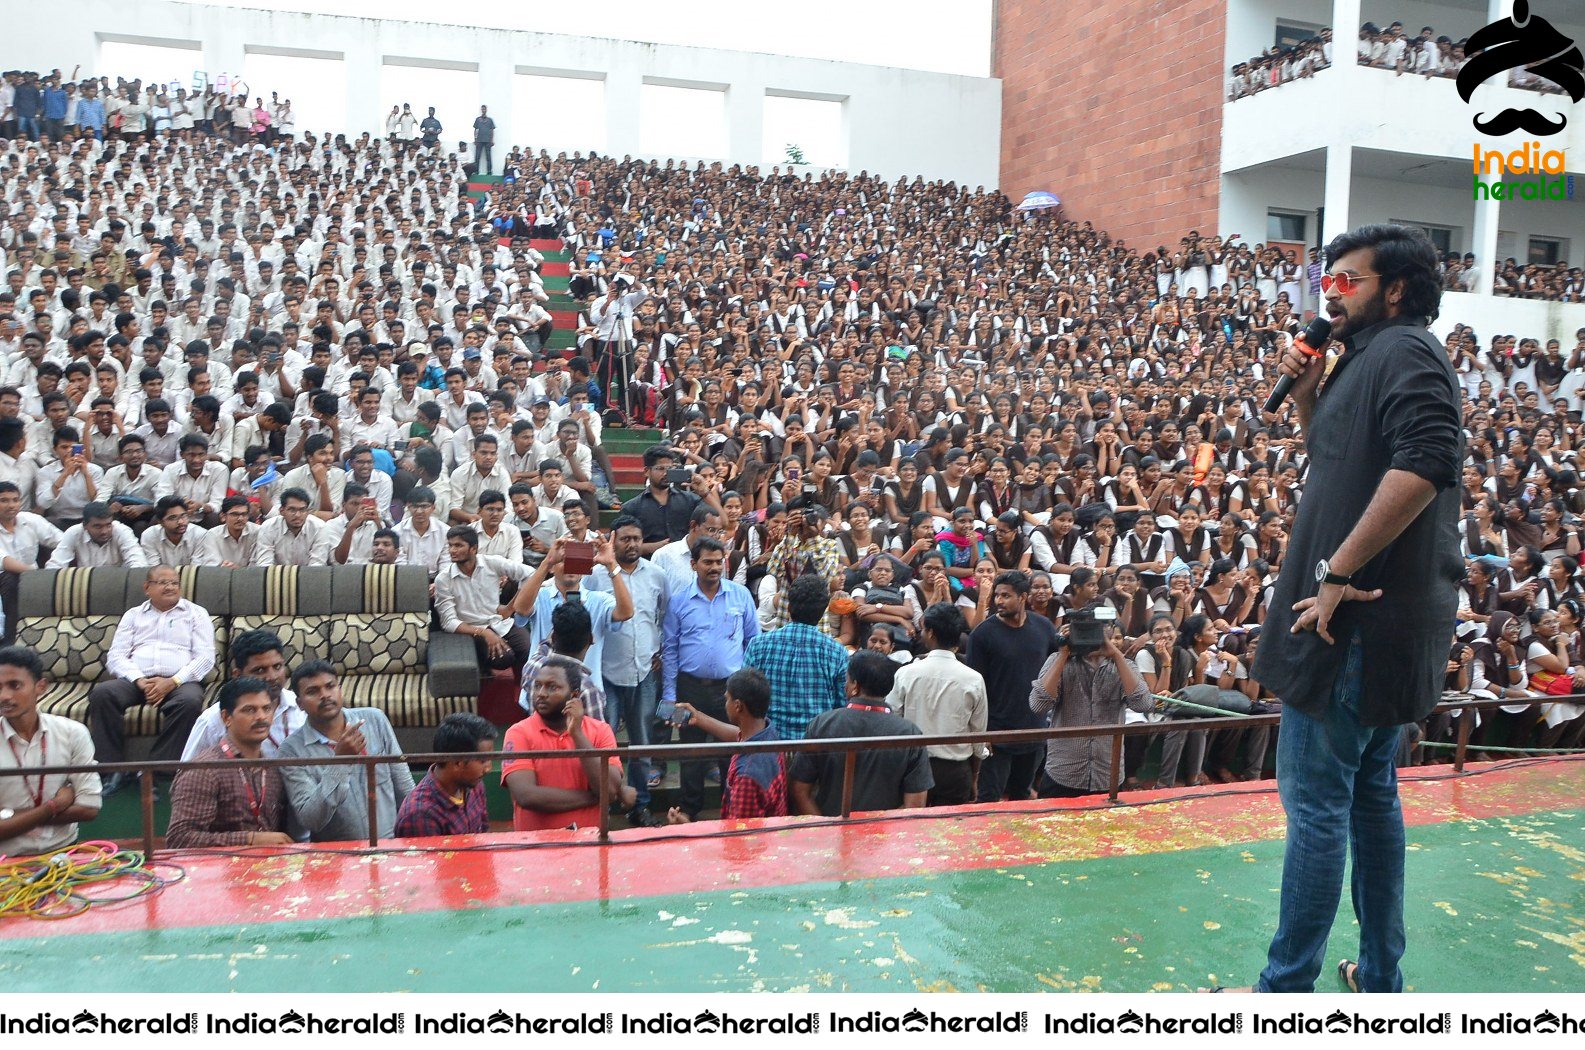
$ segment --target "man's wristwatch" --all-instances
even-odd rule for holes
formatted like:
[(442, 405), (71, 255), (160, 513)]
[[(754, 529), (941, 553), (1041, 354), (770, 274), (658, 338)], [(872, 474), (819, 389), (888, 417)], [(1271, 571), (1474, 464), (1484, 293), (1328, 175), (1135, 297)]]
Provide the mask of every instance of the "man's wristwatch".
[(1352, 577), (1332, 572), (1328, 560), (1324, 558), (1318, 561), (1315, 570), (1315, 578), (1318, 583), (1340, 586), (1347, 586), (1352, 584)]
[(0, 820), (9, 820), (15, 817), (16, 814), (14, 809), (9, 808), (0, 809)]

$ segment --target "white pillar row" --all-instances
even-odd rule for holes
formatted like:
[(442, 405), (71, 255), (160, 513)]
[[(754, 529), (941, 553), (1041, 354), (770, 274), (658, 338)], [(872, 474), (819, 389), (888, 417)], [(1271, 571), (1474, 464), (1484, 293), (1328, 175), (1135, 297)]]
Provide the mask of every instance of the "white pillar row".
[(1324, 221), (1322, 241), (1323, 245), (1350, 229), (1349, 218), (1350, 192), (1352, 172), (1352, 147), (1347, 144), (1329, 146), (1327, 150), (1324, 189)]
[(640, 151), (640, 108), (643, 77), (637, 69), (629, 68), (624, 69), (612, 68), (607, 72), (604, 85), (604, 100), (606, 112), (606, 154), (618, 158), (627, 155), (637, 155)]

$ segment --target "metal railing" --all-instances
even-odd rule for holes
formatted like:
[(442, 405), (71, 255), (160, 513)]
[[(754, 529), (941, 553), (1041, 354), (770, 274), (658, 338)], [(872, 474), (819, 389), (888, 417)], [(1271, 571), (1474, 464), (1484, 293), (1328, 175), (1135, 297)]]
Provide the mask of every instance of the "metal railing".
[[(839, 738), (815, 740), (636, 745), (607, 748), (495, 752), (492, 756), (512, 761), (526, 759), (641, 758), (665, 761), (721, 759), (740, 754), (773, 753), (844, 753), (840, 819), (850, 819), (857, 757), (860, 751), (921, 748), (958, 744), (1022, 744), (1110, 736), (1111, 746), (1108, 800), (1117, 803), (1122, 779), (1123, 741), (1128, 737), (1177, 732), (1210, 731), (1279, 725), (1280, 713), (1152, 722), (993, 731), (958, 735)], [(379, 846), (377, 814), (377, 767), (385, 763), (430, 764), (459, 760), (458, 753), (425, 753), (417, 754), (329, 756), (191, 761), (146, 761), (57, 766), (0, 768), (0, 776), (36, 776), (83, 772), (138, 774), (144, 854), (155, 855), (154, 778), (159, 773), (176, 773), (186, 769), (269, 768), (292, 766), (358, 766), (363, 768), (369, 829), (368, 847)], [(1462, 713), (1522, 704), (1585, 703), (1585, 693), (1566, 696), (1456, 700), (1439, 703), (1432, 713)], [(1453, 765), (1457, 772), (1464, 771), (1474, 719), (1459, 717)], [(601, 776), (598, 785), (600, 842), (610, 840), (610, 777)]]

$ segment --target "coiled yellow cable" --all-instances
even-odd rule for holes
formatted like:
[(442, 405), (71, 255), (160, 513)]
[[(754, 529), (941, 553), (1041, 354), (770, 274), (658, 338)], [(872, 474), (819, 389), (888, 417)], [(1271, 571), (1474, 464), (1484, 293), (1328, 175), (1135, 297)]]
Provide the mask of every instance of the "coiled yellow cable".
[[(178, 866), (159, 863), (149, 864), (142, 852), (125, 850), (110, 841), (96, 840), (75, 844), (47, 854), (11, 860), (0, 859), (0, 918), (55, 920), (75, 917), (95, 906), (124, 902), (153, 894), (185, 878), (185, 871)], [(88, 887), (125, 880), (132, 886), (126, 893), (91, 892)], [(156, 868), (174, 871), (173, 878), (162, 874)]]

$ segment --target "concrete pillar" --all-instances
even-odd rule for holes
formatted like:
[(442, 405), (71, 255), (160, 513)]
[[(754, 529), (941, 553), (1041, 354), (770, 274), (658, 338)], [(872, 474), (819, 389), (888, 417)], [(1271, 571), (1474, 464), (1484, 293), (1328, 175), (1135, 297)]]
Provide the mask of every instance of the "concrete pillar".
[(1352, 167), (1352, 147), (1346, 144), (1329, 146), (1327, 150), (1324, 190), (1324, 224), (1322, 234), (1322, 244), (1327, 243), (1350, 228), (1349, 219), (1350, 190)]
[(770, 157), (764, 156), (764, 110), (765, 84), (755, 81), (732, 82), (726, 93), (727, 143), (727, 160), (747, 165), (775, 163), (782, 159), (779, 154)]
[(1512, 15), (1515, 0), (1487, 0), (1487, 23), (1507, 18)]
[(1473, 243), (1470, 250), (1474, 252), (1478, 269), (1478, 279), (1471, 291), (1476, 294), (1491, 295), (1494, 287), (1495, 265), (1498, 247), (1501, 205), (1499, 201), (1476, 198), (1475, 209)]
[(380, 79), (382, 72), (382, 52), (378, 40), (360, 42), (345, 53), (346, 77), (346, 132), (350, 138), (367, 132), (376, 138), (383, 137), (385, 113), (381, 105)]
[(613, 68), (607, 73), (605, 81), (606, 145), (605, 153), (616, 158), (640, 154), (640, 106), (643, 75), (639, 69)]
[[(481, 104), (486, 106), (496, 125), (495, 144), (493, 158), (496, 171), (500, 170), (512, 146), (524, 144), (515, 133), (513, 95), (515, 65), (509, 48), (501, 46), (498, 33), (481, 30), (478, 62), (479, 92)], [(479, 114), (475, 112), (467, 115), (468, 138), (471, 142), (471, 122)]]
[(1359, 29), (1364, 21), (1361, 9), (1361, 0), (1333, 0), (1333, 66), (1357, 66)]
[(242, 27), (235, 22), (226, 20), (213, 20), (212, 30), (202, 41), (201, 59), (199, 65), (208, 75), (211, 85), (222, 74), (234, 79), (245, 76), (246, 49), (241, 34)]

